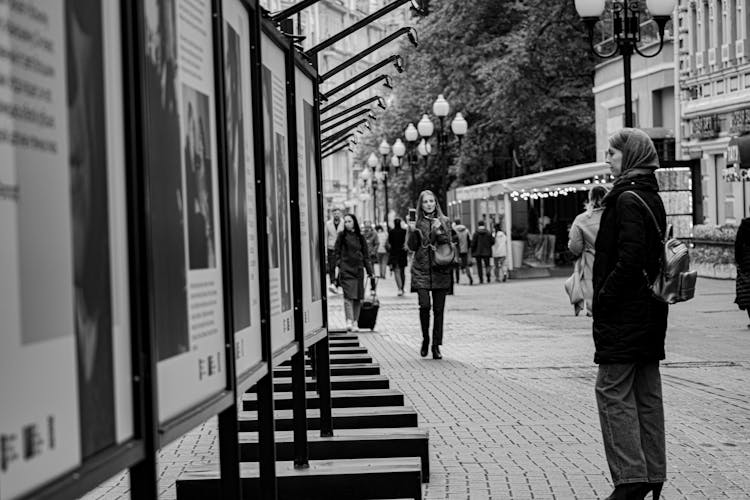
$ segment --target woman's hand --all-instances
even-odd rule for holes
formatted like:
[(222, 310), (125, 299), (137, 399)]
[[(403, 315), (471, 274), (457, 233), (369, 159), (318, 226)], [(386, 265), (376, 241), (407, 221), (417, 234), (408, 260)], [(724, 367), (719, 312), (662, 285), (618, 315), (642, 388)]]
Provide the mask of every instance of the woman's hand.
[(416, 221), (414, 221), (410, 220), (408, 223), (408, 228), (410, 231), (414, 231), (416, 228)]
[(432, 222), (432, 228), (435, 229), (439, 229), (442, 225), (439, 219), (435, 218)]

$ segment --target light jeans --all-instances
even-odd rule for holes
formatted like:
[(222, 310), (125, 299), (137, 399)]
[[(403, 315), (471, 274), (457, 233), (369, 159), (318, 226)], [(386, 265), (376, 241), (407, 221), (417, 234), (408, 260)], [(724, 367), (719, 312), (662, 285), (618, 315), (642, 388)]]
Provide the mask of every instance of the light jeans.
[(658, 361), (637, 364), (600, 364), (595, 390), (605, 451), (614, 485), (638, 482), (660, 483), (666, 481), (666, 451), (661, 380)]
[(360, 314), (362, 301), (355, 299), (348, 299), (344, 298), (344, 305), (345, 317), (347, 321), (350, 321), (355, 324), (357, 323)]

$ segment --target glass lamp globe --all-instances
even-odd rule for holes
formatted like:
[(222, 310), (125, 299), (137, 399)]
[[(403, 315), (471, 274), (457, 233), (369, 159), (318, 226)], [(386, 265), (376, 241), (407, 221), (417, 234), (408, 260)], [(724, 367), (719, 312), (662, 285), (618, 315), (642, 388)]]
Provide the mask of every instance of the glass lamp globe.
[(424, 139), (422, 139), (422, 140), (418, 146), (418, 152), (422, 157), (426, 156), (431, 153), (432, 148), (430, 143), (428, 142)]
[(585, 18), (599, 18), (604, 11), (605, 5), (605, 0), (575, 0), (575, 7), (580, 17)]
[(400, 161), (398, 156), (394, 154), (391, 158), (391, 166), (396, 168), (400, 167)]
[(378, 166), (380, 162), (376, 154), (374, 152), (372, 153), (371, 153), (367, 160), (367, 162), (368, 166), (374, 169)]
[(419, 133), (417, 129), (414, 125), (413, 123), (409, 123), (406, 129), (405, 130), (405, 137), (408, 142), (413, 142), (417, 140), (419, 136)]
[(418, 130), (420, 136), (425, 137), (429, 137), (433, 135), (434, 129), (434, 125), (432, 121), (427, 114), (424, 114), (417, 126)]
[(466, 134), (468, 128), (468, 124), (463, 115), (459, 111), (454, 118), (451, 123), (451, 129), (456, 136), (462, 136)]
[(379, 146), (379, 153), (383, 156), (388, 155), (390, 151), (391, 147), (389, 143), (384, 139), (383, 139)]
[(647, 7), (652, 16), (671, 16), (674, 10), (675, 6), (675, 0), (646, 0)]
[(441, 93), (436, 100), (433, 105), (433, 112), (436, 116), (440, 117), (444, 117), (448, 115), (450, 111), (450, 106), (448, 102)]
[(359, 177), (364, 181), (365, 181), (369, 180), (372, 174), (370, 169), (369, 168), (365, 168), (360, 172)]
[(404, 144), (401, 140), (400, 138), (395, 141), (395, 142), (393, 146), (393, 152), (396, 157), (402, 157), (405, 155), (406, 149)]

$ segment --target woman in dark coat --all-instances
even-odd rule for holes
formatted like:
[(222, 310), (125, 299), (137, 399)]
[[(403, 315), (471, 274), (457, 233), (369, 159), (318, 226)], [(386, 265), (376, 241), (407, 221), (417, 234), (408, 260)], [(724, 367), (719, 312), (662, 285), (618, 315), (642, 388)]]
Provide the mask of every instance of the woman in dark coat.
[[(664, 417), (659, 362), (665, 357), (664, 344), (667, 323), (668, 305), (653, 297), (648, 285), (658, 272), (662, 250), (661, 237), (666, 228), (666, 217), (654, 171), (659, 165), (657, 153), (650, 138), (640, 130), (626, 128), (611, 136), (606, 159), (616, 180), (611, 191), (603, 199), (604, 208), (596, 241), (593, 274), (593, 336), (596, 349), (595, 362), (599, 364), (596, 393), (605, 451), (615, 487), (609, 499), (642, 499), (652, 490), (654, 499), (658, 498), (666, 477), (666, 463)], [(660, 225), (658, 229), (647, 209), (633, 193), (641, 197), (655, 215)]]
[(424, 358), (427, 354), (430, 343), (429, 331), (431, 302), (430, 295), (432, 293), (432, 305), (434, 320), (432, 346), (433, 359), (442, 359), (439, 347), (442, 343), (443, 333), (443, 318), (446, 295), (452, 292), (453, 282), (452, 265), (442, 266), (434, 264), (432, 246), (452, 242), (451, 230), (448, 219), (443, 213), (432, 191), (426, 190), (419, 195), (416, 221), (409, 221), (408, 248), (413, 251), (411, 290), (418, 293), (421, 327), (423, 339), (420, 353)]
[(351, 331), (357, 323), (361, 308), (361, 304), (364, 297), (364, 270), (371, 279), (373, 275), (373, 270), (368, 251), (368, 246), (362, 234), (356, 216), (347, 213), (344, 217), (344, 230), (338, 235), (335, 246), (336, 268), (339, 284), (343, 289), (347, 331)]
[(742, 220), (737, 232), (735, 243), (735, 258), (737, 271), (736, 286), (736, 297), (735, 302), (741, 310), (746, 310), (750, 319), (750, 218), (746, 218)]
[(407, 265), (407, 251), (405, 247), (407, 231), (401, 225), (401, 219), (394, 217), (394, 227), (388, 234), (389, 264), (393, 270), (398, 290), (398, 296), (403, 296), (404, 292), (405, 276), (405, 269)]

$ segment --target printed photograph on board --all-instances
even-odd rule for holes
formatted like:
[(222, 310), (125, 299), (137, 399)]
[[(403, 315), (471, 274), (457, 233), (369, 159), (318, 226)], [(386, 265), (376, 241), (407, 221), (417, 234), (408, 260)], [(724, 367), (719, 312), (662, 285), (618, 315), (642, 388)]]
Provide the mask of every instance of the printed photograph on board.
[(189, 340), (187, 302), (187, 275), (184, 215), (186, 209), (182, 183), (183, 173), (181, 157), (180, 122), (177, 95), (177, 71), (178, 67), (175, 0), (146, 0), (144, 4), (145, 20), (145, 67), (144, 74), (147, 104), (145, 116), (150, 131), (158, 134), (158, 141), (147, 141), (146, 148), (149, 191), (147, 195), (150, 208), (150, 237), (151, 269), (153, 288), (153, 328), (157, 338), (158, 359), (160, 361), (188, 352)]
[(244, 106), (241, 73), (242, 69), (240, 36), (229, 23), (225, 23), (225, 84), (227, 143), (227, 150), (229, 162), (229, 193), (230, 209), (233, 298), (234, 330), (239, 331), (251, 325), (250, 292), (248, 265), (249, 257), (248, 246), (248, 223), (246, 200), (247, 182), (245, 168), (245, 126), (243, 112)]
[(184, 84), (182, 88), (184, 158), (186, 194), (186, 212), (188, 236), (188, 249), (190, 270), (216, 268), (215, 240), (213, 222), (213, 186), (209, 129), (209, 97)]
[(272, 74), (269, 68), (262, 66), (262, 98), (264, 141), (265, 172), (266, 190), (267, 218), (269, 226), (268, 240), (270, 269), (279, 268), (279, 257), (278, 226), (276, 196), (277, 192), (274, 157), (274, 129), (272, 94)]
[(314, 138), (314, 111), (311, 103), (303, 101), (305, 139), (305, 161), (307, 188), (308, 247), (310, 256), (310, 275), (312, 303), (321, 300), (321, 265), (319, 249), (320, 235), (318, 225), (319, 219), (317, 189), (316, 164), (316, 150)]
[(110, 256), (107, 177), (107, 166), (104, 77), (103, 63), (102, 8), (98, 0), (67, 0), (65, 5), (67, 74), (67, 96), (73, 260), (74, 318), (77, 352), (81, 445), (82, 456), (86, 458), (116, 442), (113, 359), (113, 334)]
[(290, 239), (290, 226), (288, 201), (289, 193), (288, 185), (289, 179), (286, 146), (283, 134), (275, 133), (276, 182), (277, 222), (275, 230), (278, 234), (278, 238), (280, 258), (279, 260), (281, 288), (281, 312), (290, 311), (292, 303)]

